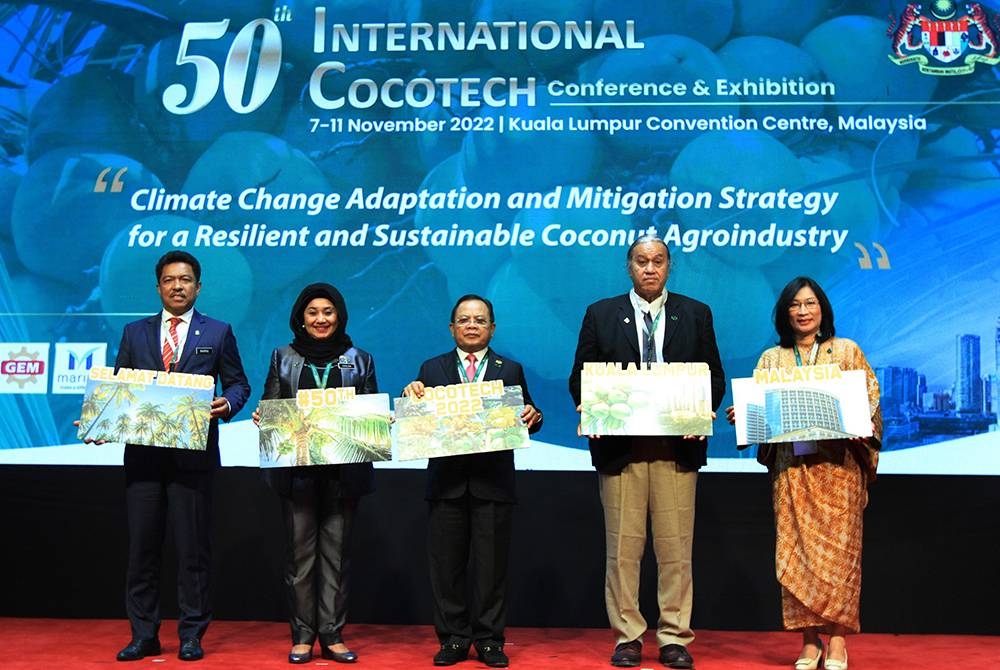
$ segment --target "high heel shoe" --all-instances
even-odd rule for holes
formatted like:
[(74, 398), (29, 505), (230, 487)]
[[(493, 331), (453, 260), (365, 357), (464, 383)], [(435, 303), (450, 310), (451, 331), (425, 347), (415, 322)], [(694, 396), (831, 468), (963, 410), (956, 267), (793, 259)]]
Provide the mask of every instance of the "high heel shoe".
[(842, 660), (831, 659), (827, 657), (824, 662), (824, 667), (828, 670), (847, 670), (848, 666), (848, 657), (846, 649), (844, 651), (844, 659)]
[(823, 655), (823, 648), (822, 644), (819, 644), (817, 654), (815, 658), (801, 657), (796, 660), (794, 664), (794, 670), (817, 670)]
[(339, 663), (355, 663), (358, 657), (356, 653), (352, 651), (342, 652), (338, 652), (331, 650), (328, 646), (324, 645), (321, 649), (321, 655), (323, 659), (332, 660)]

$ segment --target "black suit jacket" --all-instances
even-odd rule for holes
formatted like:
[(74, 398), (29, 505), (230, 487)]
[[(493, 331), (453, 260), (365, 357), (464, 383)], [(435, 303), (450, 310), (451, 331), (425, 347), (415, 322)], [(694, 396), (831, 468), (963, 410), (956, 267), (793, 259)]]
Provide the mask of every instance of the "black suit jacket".
[[(581, 400), (580, 373), (585, 362), (642, 363), (635, 321), (635, 311), (628, 293), (599, 301), (587, 307), (581, 328), (573, 367), (569, 380), (569, 388), (575, 404), (579, 405)], [(710, 366), (713, 410), (717, 410), (725, 393), (725, 378), (717, 345), (710, 308), (703, 303), (670, 291), (662, 317), (664, 325), (663, 360), (669, 362), (705, 362)], [(628, 436), (605, 436), (589, 441), (592, 463), (599, 472), (616, 475), (629, 463), (632, 438)], [(695, 470), (706, 463), (707, 440), (685, 440), (680, 437), (665, 438), (674, 449), (676, 462), (685, 467)]]
[[(426, 499), (430, 500), (459, 498), (468, 490), (476, 498), (501, 502), (515, 502), (513, 450), (486, 453), (443, 457), (429, 459)], [(524, 402), (536, 407), (533, 402), (520, 364), (489, 349), (483, 381), (502, 380), (505, 386), (519, 385), (522, 390)], [(427, 387), (463, 383), (458, 371), (456, 350), (452, 349), (448, 352), (425, 361), (421, 366), (417, 379)], [(529, 430), (532, 434), (541, 428), (540, 420)]]
[[(265, 469), (264, 479), (277, 493), (287, 496), (291, 494), (293, 476), (310, 476), (323, 477), (336, 483), (335, 493), (342, 497), (357, 497), (374, 491), (373, 463), (352, 463), (339, 465), (274, 468)], [(297, 397), (300, 378), (305, 361), (303, 356), (289, 346), (276, 348), (272, 353), (262, 399), (266, 400)], [(343, 387), (354, 387), (358, 394), (369, 394), (378, 393), (373, 357), (366, 351), (351, 346), (343, 355), (352, 367), (340, 367)]]
[[(233, 331), (229, 324), (208, 317), (194, 310), (181, 356), (174, 366), (176, 372), (211, 375), (221, 384), (221, 395), (229, 401), (230, 412), (223, 420), (228, 421), (240, 411), (250, 394), (250, 386), (245, 375)], [(206, 451), (175, 449), (126, 444), (124, 455), (124, 462), (127, 470), (135, 476), (148, 469), (156, 473), (167, 467), (191, 471), (208, 471), (219, 466), (218, 419), (212, 419), (209, 429)], [(162, 312), (125, 325), (115, 364), (115, 370), (123, 367), (162, 371), (163, 367), (160, 332)]]

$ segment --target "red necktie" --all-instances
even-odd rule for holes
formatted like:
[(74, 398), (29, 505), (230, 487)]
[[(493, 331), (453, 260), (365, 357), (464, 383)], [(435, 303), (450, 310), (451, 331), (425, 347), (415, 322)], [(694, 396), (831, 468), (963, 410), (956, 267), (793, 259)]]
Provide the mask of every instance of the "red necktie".
[(179, 341), (177, 330), (177, 325), (183, 320), (178, 317), (171, 317), (169, 320), (169, 337), (164, 340), (162, 351), (162, 358), (164, 370), (169, 371), (171, 367), (171, 363), (175, 362), (174, 357), (174, 352), (178, 346)]
[(468, 381), (469, 382), (474, 382), (475, 380), (477, 371), (476, 358), (473, 354), (469, 353), (466, 357), (468, 363), (465, 369)]

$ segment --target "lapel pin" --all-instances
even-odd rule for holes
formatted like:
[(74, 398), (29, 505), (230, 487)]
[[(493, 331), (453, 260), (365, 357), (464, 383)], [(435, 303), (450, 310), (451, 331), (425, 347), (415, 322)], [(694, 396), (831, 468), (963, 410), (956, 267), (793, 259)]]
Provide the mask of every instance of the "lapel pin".
[(628, 324), (630, 323), (630, 319), (627, 317), (624, 318), (624, 323)]
[(197, 336), (200, 336), (200, 332), (199, 330), (195, 330), (195, 333), (193, 333)]
[(671, 320), (676, 321), (678, 320), (678, 317), (676, 315), (672, 315), (670, 316)]
[(499, 366), (497, 367), (502, 366), (502, 361), (499, 359), (494, 359), (494, 365)]

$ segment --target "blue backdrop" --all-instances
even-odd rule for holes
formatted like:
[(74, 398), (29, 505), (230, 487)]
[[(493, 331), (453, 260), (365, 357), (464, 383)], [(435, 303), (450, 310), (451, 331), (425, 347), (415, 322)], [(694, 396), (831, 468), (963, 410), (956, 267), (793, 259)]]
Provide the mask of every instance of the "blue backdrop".
[[(270, 350), (289, 341), (288, 311), (302, 284), (325, 280), (341, 288), (351, 310), (350, 335), (375, 356), (381, 390), (396, 394), (414, 376), (421, 361), (450, 347), (446, 321), (455, 297), (477, 291), (496, 303), (496, 348), (522, 361), (546, 424), (527, 467), (588, 467), (566, 384), (583, 309), (596, 299), (627, 291), (624, 250), (637, 232), (652, 229), (669, 241), (674, 261), (668, 287), (710, 304), (728, 377), (748, 376), (761, 350), (774, 343), (770, 311), (778, 291), (793, 276), (807, 273), (823, 283), (835, 307), (838, 333), (857, 340), (880, 375), (887, 432), (886, 472), (1000, 472), (997, 420), (1000, 331), (997, 212), (1000, 197), (996, 2), (923, 4), (818, 0), (791, 9), (773, 0), (708, 0), (698, 3), (586, 0), (205, 1), (149, 0), (140, 2), (0, 3), (0, 409), (5, 419), (0, 462), (92, 462), (115, 457), (73, 444), (86, 369), (113, 360), (123, 323), (159, 309), (152, 268), (168, 248), (186, 248), (204, 265), (200, 310), (233, 324), (255, 396), (262, 386)], [(713, 468), (754, 467), (722, 419), (709, 445)], [(223, 433), (223, 452), (254, 451), (255, 433), (244, 423)]]

